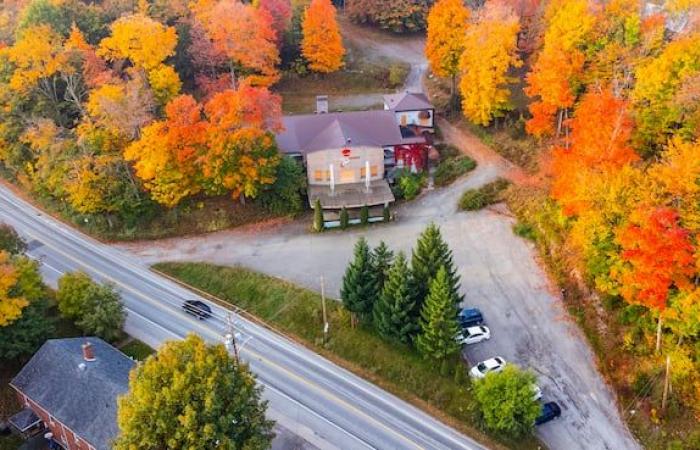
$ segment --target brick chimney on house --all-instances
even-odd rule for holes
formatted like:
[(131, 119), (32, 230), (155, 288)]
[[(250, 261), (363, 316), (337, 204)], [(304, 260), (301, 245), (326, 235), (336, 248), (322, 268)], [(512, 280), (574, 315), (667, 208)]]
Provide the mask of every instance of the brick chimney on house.
[(82, 349), (83, 357), (85, 361), (90, 362), (95, 361), (95, 357), (93, 351), (92, 344), (88, 342), (84, 342), (86, 343), (82, 344)]

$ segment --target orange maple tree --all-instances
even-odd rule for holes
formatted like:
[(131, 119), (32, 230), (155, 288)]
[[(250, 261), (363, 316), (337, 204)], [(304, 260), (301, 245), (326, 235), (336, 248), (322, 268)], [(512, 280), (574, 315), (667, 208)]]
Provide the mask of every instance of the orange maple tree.
[(245, 78), (247, 82), (254, 85), (268, 86), (280, 79), (276, 66), (280, 60), (276, 42), (277, 36), (273, 26), (273, 18), (266, 9), (255, 8), (251, 5), (244, 4), (237, 0), (224, 0), (217, 2), (206, 0), (200, 0), (191, 4), (195, 17), (201, 24), (216, 50), (226, 55), (229, 60), (229, 68), (231, 79), (231, 87), (235, 90), (238, 86), (238, 77)]
[(575, 112), (574, 118), (569, 121), (571, 132), (571, 144), (569, 148), (559, 147), (554, 150), (552, 166), (554, 177), (552, 188), (552, 195), (562, 206), (565, 214), (575, 215), (588, 205), (582, 193), (586, 186), (586, 178), (592, 173), (609, 173), (639, 159), (630, 142), (633, 126), (627, 101), (615, 96), (610, 88), (585, 94)]
[(638, 209), (630, 216), (630, 224), (622, 228), (617, 237), (622, 249), (622, 258), (627, 263), (619, 275), (622, 284), (621, 293), (626, 301), (660, 311), (665, 309), (671, 288), (686, 288), (690, 286), (690, 278), (694, 273), (694, 249), (690, 237), (690, 233), (679, 225), (678, 214), (673, 208), (663, 207), (652, 208), (643, 207)]
[(304, 13), (302, 25), (303, 34), (302, 45), (302, 54), (309, 63), (309, 68), (313, 71), (323, 73), (335, 72), (343, 66), (343, 59), (345, 52), (336, 18), (336, 10), (329, 0), (312, 0), (309, 6)]

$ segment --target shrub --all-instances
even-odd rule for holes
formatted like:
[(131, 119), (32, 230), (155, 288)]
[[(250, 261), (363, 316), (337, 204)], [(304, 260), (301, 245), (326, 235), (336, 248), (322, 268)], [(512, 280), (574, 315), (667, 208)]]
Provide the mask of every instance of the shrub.
[(407, 76), (410, 68), (406, 65), (401, 63), (393, 63), (389, 66), (388, 73), (388, 86), (391, 88), (396, 88), (402, 86)]
[(339, 217), (339, 224), (341, 229), (345, 229), (348, 227), (349, 221), (349, 215), (346, 208), (344, 207), (343, 207), (340, 212)]
[(484, 207), (498, 202), (502, 200), (501, 194), (510, 184), (508, 180), (501, 178), (499, 178), (494, 181), (487, 184), (477, 189), (470, 189), (464, 192), (460, 200), (459, 205), (460, 209), (470, 211), (482, 209)]
[(419, 195), (425, 182), (425, 175), (412, 173), (408, 170), (404, 169), (396, 172), (395, 181), (394, 193), (397, 198), (403, 198), (410, 201)]
[(361, 208), (360, 213), (360, 221), (362, 225), (367, 225), (369, 222), (369, 209), (367, 205), (365, 205)]
[(323, 215), (323, 211), (319, 199), (314, 202), (314, 223), (313, 227), (316, 232), (322, 232), (325, 226)]
[(441, 143), (433, 145), (438, 152), (441, 160), (445, 159), (452, 158), (459, 156), (461, 152), (457, 147), (451, 144)]
[(276, 172), (276, 179), (274, 183), (263, 190), (259, 197), (259, 200), (263, 207), (276, 214), (296, 214), (304, 210), (304, 198), (306, 187), (306, 176), (303, 167), (293, 159), (288, 157), (283, 157), (278, 166)]
[(443, 160), (436, 169), (434, 175), (434, 182), (436, 186), (445, 186), (450, 184), (458, 178), (474, 169), (476, 166), (476, 161), (465, 155), (461, 155), (456, 157), (451, 157)]
[(529, 224), (521, 222), (519, 222), (513, 225), (513, 230), (516, 235), (529, 240), (534, 241), (536, 240), (536, 233), (533, 227)]

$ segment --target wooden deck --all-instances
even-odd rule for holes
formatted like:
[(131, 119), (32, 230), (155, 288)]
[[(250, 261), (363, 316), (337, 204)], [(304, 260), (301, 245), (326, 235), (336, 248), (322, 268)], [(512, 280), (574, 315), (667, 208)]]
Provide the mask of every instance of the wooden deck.
[(323, 209), (359, 208), (365, 205), (370, 206), (381, 205), (383, 206), (395, 201), (394, 196), (386, 180), (373, 180), (368, 191), (364, 182), (360, 183), (337, 184), (332, 192), (329, 186), (323, 185), (308, 185), (308, 196), (311, 207), (318, 198)]

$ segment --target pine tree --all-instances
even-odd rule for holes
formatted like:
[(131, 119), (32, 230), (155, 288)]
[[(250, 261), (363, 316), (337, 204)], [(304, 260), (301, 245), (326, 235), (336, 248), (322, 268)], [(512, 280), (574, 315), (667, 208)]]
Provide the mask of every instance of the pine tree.
[(416, 340), (416, 346), (420, 353), (427, 358), (438, 360), (445, 360), (451, 355), (459, 351), (460, 347), (459, 343), (455, 341), (455, 336), (461, 331), (457, 318), (457, 309), (454, 303), (449, 283), (447, 272), (444, 267), (440, 267), (436, 276), (431, 282), (429, 293), (422, 308), (420, 321), (421, 331)]
[(377, 290), (380, 294), (381, 292), (386, 280), (394, 258), (394, 253), (388, 247), (384, 241), (381, 241), (379, 245), (375, 247), (372, 253), (372, 267), (376, 282)]
[(323, 212), (319, 198), (314, 203), (314, 230), (318, 232), (322, 232), (325, 226), (324, 223)]
[(369, 209), (367, 205), (365, 205), (361, 208), (360, 213), (360, 221), (362, 225), (367, 225), (369, 222)]
[(358, 317), (364, 319), (371, 313), (375, 300), (378, 295), (377, 287), (372, 265), (370, 250), (366, 240), (361, 237), (355, 245), (353, 260), (346, 269), (341, 290), (341, 298), (346, 309), (350, 311), (353, 315), (353, 326), (356, 322)]
[(347, 209), (343, 207), (340, 212), (339, 217), (339, 224), (341, 229), (345, 229), (348, 227), (349, 221), (349, 217)]
[(411, 287), (410, 291), (413, 296), (416, 309), (412, 312), (417, 320), (429, 290), (430, 283), (435, 277), (440, 267), (444, 267), (447, 273), (448, 284), (455, 307), (463, 300), (463, 296), (459, 294), (460, 284), (459, 276), (456, 272), (452, 258), (452, 253), (443, 239), (438, 226), (431, 222), (418, 239), (416, 247), (413, 251), (411, 264), (412, 268)]
[(408, 279), (410, 275), (406, 258), (403, 252), (399, 252), (390, 270), (381, 295), (374, 306), (373, 315), (374, 323), (380, 335), (389, 340), (395, 340), (409, 345), (419, 329), (416, 319), (411, 312), (415, 309), (414, 300), (410, 294)]

